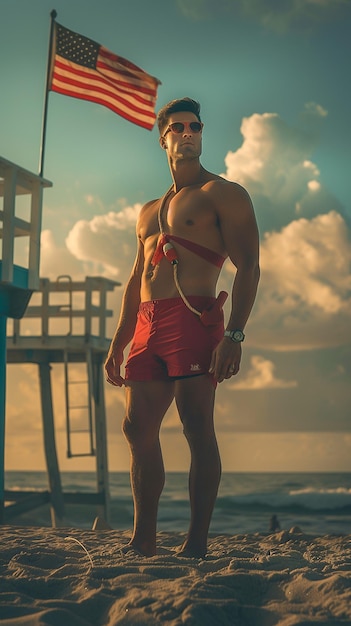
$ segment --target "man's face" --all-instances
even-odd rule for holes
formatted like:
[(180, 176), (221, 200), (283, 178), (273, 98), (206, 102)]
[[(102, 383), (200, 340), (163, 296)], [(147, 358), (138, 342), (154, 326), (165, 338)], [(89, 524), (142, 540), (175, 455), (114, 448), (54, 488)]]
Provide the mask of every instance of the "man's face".
[[(201, 154), (202, 142), (202, 131), (198, 132), (200, 124), (196, 115), (190, 112), (179, 112), (173, 114), (169, 117), (168, 126), (165, 128), (164, 133), (160, 140), (162, 147), (167, 150), (169, 156), (177, 160), (190, 159), (198, 158)], [(180, 132), (173, 132), (171, 125), (178, 122), (183, 123), (184, 127)], [(176, 125), (175, 129), (180, 130), (181, 125), (179, 126)], [(193, 129), (189, 124), (194, 124)]]

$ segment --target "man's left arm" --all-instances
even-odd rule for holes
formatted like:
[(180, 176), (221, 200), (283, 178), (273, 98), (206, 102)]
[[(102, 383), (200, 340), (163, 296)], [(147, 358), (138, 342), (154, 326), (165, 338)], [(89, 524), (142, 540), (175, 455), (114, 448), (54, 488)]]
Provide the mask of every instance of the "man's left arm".
[[(245, 189), (234, 183), (222, 182), (216, 201), (223, 240), (229, 257), (237, 270), (232, 289), (232, 303), (230, 315), (227, 326), (227, 330), (244, 330), (255, 300), (260, 275), (259, 264), (259, 238), (256, 220), (251, 200)], [(223, 337), (212, 355), (210, 371), (218, 382), (238, 373), (241, 359), (241, 343), (233, 341), (230, 337)]]

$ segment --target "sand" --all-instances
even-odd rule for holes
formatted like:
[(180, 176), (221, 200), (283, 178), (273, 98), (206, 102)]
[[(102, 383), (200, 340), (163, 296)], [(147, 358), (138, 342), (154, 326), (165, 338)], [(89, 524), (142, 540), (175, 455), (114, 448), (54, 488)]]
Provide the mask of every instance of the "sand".
[(11, 526), (1, 526), (0, 577), (0, 626), (104, 626), (127, 625), (155, 626), (162, 624), (173, 626), (294, 626), (351, 624), (351, 536), (315, 536), (302, 534), (297, 528), (272, 534), (210, 536), (208, 556), (204, 559), (182, 558), (176, 555), (176, 548), (183, 542), (184, 534), (164, 532), (158, 534), (158, 554), (150, 559), (131, 553), (123, 554), (122, 549), (128, 542), (130, 533), (126, 531), (62, 529)]

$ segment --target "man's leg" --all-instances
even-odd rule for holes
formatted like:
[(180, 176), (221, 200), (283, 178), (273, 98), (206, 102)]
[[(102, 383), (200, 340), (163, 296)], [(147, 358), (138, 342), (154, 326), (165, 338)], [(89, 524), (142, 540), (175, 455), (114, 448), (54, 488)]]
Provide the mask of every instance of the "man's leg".
[(191, 455), (191, 465), (189, 477), (189, 490), (191, 510), (191, 520), (187, 538), (181, 549), (180, 554), (197, 557), (204, 556), (207, 550), (207, 540), (209, 527), (216, 498), (221, 474), (221, 464), (214, 427), (213, 416), (215, 391), (208, 376), (199, 376), (176, 381), (175, 396), (178, 410), (184, 429), (185, 436), (189, 444)]
[(156, 530), (158, 503), (164, 484), (164, 469), (159, 437), (159, 431), (164, 416), (174, 397), (174, 382), (149, 381), (147, 382), (130, 382), (126, 390), (126, 416), (122, 427), (130, 447), (131, 457), (131, 482), (134, 504), (134, 530), (130, 544), (144, 555), (149, 556), (156, 554)]

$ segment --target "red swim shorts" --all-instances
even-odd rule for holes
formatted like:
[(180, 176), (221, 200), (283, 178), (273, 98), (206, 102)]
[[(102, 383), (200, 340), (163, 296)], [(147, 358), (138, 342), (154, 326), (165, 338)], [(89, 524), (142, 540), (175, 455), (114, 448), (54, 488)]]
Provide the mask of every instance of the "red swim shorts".
[[(135, 331), (125, 370), (125, 379), (131, 381), (168, 380), (199, 375), (208, 373), (212, 352), (223, 336), (224, 330), (223, 312), (221, 311), (215, 324), (210, 326), (204, 326), (197, 315), (189, 310), (180, 297), (175, 298), (155, 300), (140, 303)], [(215, 301), (215, 297), (191, 296), (187, 298), (193, 307), (200, 311), (209, 308)]]

